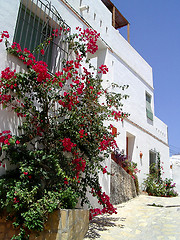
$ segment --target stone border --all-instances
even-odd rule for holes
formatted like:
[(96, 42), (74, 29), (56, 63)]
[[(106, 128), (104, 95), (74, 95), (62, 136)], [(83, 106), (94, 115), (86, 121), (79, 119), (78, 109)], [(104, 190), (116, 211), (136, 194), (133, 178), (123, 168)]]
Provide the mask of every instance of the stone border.
[[(47, 222), (43, 231), (42, 231), (38, 237), (35, 233), (30, 236), (30, 240), (82, 240), (84, 237), (88, 229), (89, 223), (89, 210), (79, 209), (59, 209), (61, 210), (57, 210), (49, 215), (49, 218)], [(5, 217), (0, 219), (0, 239), (5, 240), (9, 240), (11, 239), (13, 235), (19, 233), (17, 232), (19, 231), (14, 229), (11, 222), (6, 222)]]

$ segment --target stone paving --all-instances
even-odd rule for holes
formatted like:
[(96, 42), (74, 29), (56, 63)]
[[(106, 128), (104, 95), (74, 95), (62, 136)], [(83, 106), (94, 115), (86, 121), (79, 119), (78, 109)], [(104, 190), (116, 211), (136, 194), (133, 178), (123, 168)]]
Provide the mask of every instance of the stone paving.
[(107, 240), (180, 240), (180, 197), (168, 198), (148, 196), (146, 195), (139, 195), (139, 196), (125, 203), (120, 204), (116, 205), (118, 213), (110, 216), (99, 216), (94, 218), (90, 224), (88, 232), (83, 240), (92, 240), (96, 239)]

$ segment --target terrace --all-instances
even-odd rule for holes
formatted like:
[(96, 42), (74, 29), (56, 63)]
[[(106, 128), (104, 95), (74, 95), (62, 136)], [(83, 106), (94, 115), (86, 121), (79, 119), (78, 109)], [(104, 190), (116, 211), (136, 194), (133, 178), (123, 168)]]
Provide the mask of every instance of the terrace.
[(102, 1), (107, 8), (109, 9), (112, 14), (112, 25), (115, 29), (119, 29), (123, 27), (127, 26), (127, 39), (130, 44), (130, 24), (127, 20), (119, 11), (115, 6), (110, 0), (102, 0)]

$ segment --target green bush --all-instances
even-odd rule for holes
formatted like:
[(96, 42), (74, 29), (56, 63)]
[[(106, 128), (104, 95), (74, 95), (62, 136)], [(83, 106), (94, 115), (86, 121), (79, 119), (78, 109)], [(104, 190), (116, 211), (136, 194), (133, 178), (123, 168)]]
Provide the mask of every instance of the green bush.
[(161, 176), (160, 156), (158, 153), (158, 159), (157, 166), (155, 163), (151, 164), (150, 169), (150, 174), (148, 174), (146, 179), (143, 181), (144, 189), (149, 195), (156, 196), (170, 197), (172, 196), (174, 197), (178, 195), (176, 191), (174, 190), (175, 186), (175, 182), (173, 185), (172, 181), (174, 180), (166, 178), (164, 181)]

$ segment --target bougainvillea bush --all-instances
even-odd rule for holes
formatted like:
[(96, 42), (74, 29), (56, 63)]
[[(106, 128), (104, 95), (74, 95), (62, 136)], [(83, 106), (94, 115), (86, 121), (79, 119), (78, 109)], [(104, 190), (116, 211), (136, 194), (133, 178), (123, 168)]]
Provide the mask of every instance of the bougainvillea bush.
[[(114, 213), (116, 210), (99, 184), (98, 174), (101, 170), (104, 174), (108, 174), (102, 163), (117, 146), (114, 136), (111, 132), (112, 124), (104, 125), (105, 121), (121, 121), (128, 115), (123, 113), (121, 101), (128, 96), (120, 93), (119, 89), (123, 90), (126, 86), (120, 87), (114, 84), (107, 89), (103, 89), (101, 76), (109, 71), (105, 64), (96, 69), (90, 64), (87, 58), (88, 53), (93, 54), (98, 50), (97, 41), (99, 34), (95, 31), (90, 29), (82, 30), (77, 27), (77, 32), (66, 39), (69, 43), (70, 60), (64, 62), (64, 66), (61, 71), (51, 74), (46, 63), (42, 61), (36, 61), (34, 54), (27, 49), (22, 49), (18, 43), (14, 43), (10, 46), (7, 41), (8, 35), (5, 31), (1, 33), (1, 42), (5, 40), (8, 52), (16, 56), (24, 63), (27, 69), (24, 73), (7, 68), (1, 72), (0, 85), (0, 104), (17, 115), (21, 123), (18, 127), (19, 133), (15, 135), (7, 129), (0, 134), (1, 165), (5, 167), (6, 162), (18, 166), (14, 169), (7, 171), (5, 175), (0, 177), (0, 209), (2, 213), (6, 213), (9, 219), (13, 220), (14, 227), (20, 227), (20, 234), (12, 239), (28, 239), (30, 231), (41, 231), (49, 213), (58, 208), (74, 208), (80, 198), (82, 207), (85, 203), (90, 205), (86, 195), (89, 190), (93, 196), (98, 197), (98, 202), (102, 205), (102, 209), (91, 210), (92, 216), (98, 213)], [(40, 53), (44, 54), (43, 44), (41, 44)], [(58, 33), (56, 29), (56, 37), (61, 34), (62, 28)], [(47, 41), (50, 42), (51, 36)]]

